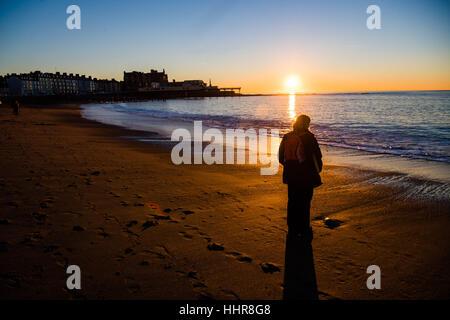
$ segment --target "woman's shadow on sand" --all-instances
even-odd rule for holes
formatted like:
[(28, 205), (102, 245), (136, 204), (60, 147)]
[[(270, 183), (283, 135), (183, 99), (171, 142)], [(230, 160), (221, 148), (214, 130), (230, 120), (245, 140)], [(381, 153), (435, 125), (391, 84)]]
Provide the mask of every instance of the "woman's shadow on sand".
[(286, 300), (318, 300), (318, 294), (312, 247), (310, 242), (305, 242), (295, 237), (288, 235), (286, 239), (285, 264), (283, 299)]

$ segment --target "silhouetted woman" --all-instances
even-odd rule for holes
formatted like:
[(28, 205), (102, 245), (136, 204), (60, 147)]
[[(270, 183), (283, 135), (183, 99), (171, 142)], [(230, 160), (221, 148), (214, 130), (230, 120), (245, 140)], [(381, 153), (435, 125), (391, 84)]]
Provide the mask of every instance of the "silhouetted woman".
[(313, 194), (313, 189), (321, 185), (320, 173), (323, 165), (322, 160), (322, 155), (316, 139), (313, 134), (309, 131), (310, 121), (311, 121), (309, 116), (303, 114), (298, 116), (293, 126), (293, 130), (285, 135), (281, 142), (279, 150), (279, 162), (284, 166), (283, 175), (283, 183), (288, 184), (288, 199), (287, 214), (288, 236), (300, 237), (303, 240), (310, 242), (313, 238), (312, 229), (310, 226), (310, 205)]

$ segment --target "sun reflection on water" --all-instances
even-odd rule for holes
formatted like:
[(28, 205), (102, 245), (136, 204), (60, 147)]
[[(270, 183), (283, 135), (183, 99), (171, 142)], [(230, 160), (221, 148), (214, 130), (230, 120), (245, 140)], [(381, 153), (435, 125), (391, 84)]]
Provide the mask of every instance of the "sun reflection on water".
[(295, 120), (296, 114), (296, 97), (295, 93), (290, 93), (289, 96), (289, 105), (288, 109), (289, 117), (291, 120)]

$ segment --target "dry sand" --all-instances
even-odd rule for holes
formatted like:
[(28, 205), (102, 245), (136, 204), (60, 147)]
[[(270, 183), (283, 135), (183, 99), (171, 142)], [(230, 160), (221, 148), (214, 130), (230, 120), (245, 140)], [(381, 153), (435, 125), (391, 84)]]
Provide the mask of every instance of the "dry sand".
[[(279, 175), (261, 177), (258, 167), (247, 165), (172, 165), (168, 150), (159, 146), (125, 139), (120, 137), (141, 134), (99, 124), (81, 118), (77, 105), (24, 108), (16, 118), (8, 108), (0, 108), (1, 173), (0, 180), (0, 299), (59, 299), (282, 299), (285, 273), (286, 219), (287, 191)], [(322, 299), (414, 299), (449, 298), (449, 202), (402, 199), (403, 190), (366, 184), (371, 178), (387, 174), (326, 165), (323, 174), (324, 185), (316, 189), (312, 205), (312, 224), (315, 235), (311, 251), (290, 243), (286, 281), (291, 297), (315, 297)], [(66, 267), (72, 264), (79, 265), (82, 272), (82, 291), (66, 290)], [(368, 290), (366, 268), (374, 264), (381, 267), (381, 290)], [(330, 230), (320, 217), (329, 217), (343, 221), (339, 227)]]

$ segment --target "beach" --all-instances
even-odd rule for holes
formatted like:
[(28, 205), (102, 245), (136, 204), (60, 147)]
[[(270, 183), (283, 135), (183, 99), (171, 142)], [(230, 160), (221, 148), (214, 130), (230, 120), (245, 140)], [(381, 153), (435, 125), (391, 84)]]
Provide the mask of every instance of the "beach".
[[(0, 296), (4, 299), (282, 299), (285, 287), (300, 288), (304, 279), (294, 276), (285, 280), (287, 187), (281, 183), (281, 170), (274, 176), (262, 176), (256, 165), (173, 165), (169, 149), (159, 145), (123, 138), (130, 136), (148, 137), (150, 133), (127, 130), (83, 119), (78, 105), (56, 105), (52, 106), (25, 106), (17, 117), (5, 106), (0, 108), (0, 133), (2, 156), (0, 170)], [(316, 286), (318, 299), (449, 299), (450, 276), (447, 271), (450, 266), (450, 207), (448, 201), (405, 196), (405, 190), (396, 186), (374, 184), (369, 181), (393, 177), (394, 173), (364, 170), (349, 166), (330, 165), (326, 158), (322, 179), (324, 184), (315, 190), (311, 214), (314, 237), (311, 254), (304, 260), (309, 269), (308, 288)], [(82, 275), (81, 290), (66, 290), (66, 270), (69, 265), (79, 265)], [(381, 268), (381, 290), (368, 290), (366, 268), (375, 264)], [(339, 222), (333, 229), (326, 225), (323, 219), (328, 217)]]

